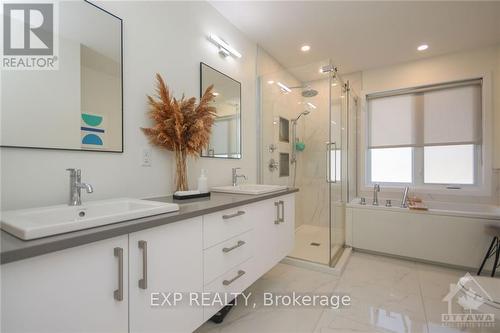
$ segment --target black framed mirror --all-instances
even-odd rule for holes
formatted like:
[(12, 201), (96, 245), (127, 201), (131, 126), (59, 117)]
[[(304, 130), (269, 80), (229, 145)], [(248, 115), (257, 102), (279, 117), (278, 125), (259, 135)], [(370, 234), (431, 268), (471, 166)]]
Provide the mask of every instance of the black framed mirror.
[(200, 64), (200, 98), (208, 86), (213, 84), (215, 98), (214, 105), (217, 111), (216, 119), (212, 128), (212, 132), (208, 148), (201, 152), (202, 157), (229, 159), (241, 159), (242, 155), (241, 122), (241, 83), (219, 71), (202, 62)]
[(57, 31), (53, 29), (53, 54), (57, 67), (43, 70), (2, 70), (1, 132), (0, 137), (0, 146), (5, 147), (112, 152), (123, 152), (123, 56), (122, 19), (87, 1), (64, 1), (58, 3), (53, 22), (58, 22)]

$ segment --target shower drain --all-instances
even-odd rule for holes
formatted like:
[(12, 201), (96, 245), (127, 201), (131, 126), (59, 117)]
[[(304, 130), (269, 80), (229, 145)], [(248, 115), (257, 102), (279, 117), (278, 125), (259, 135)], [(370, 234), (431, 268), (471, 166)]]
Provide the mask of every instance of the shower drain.
[(319, 246), (322, 244), (315, 242), (311, 242), (310, 245), (313, 246)]

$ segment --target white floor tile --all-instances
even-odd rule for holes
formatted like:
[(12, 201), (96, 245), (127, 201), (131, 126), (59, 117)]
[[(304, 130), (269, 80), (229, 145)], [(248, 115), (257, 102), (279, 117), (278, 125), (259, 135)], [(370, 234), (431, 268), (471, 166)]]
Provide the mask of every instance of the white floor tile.
[[(466, 272), (424, 264), (355, 252), (351, 257), (341, 277), (284, 264), (279, 264), (257, 281), (247, 290), (253, 293), (257, 306), (253, 307), (236, 306), (221, 324), (206, 323), (195, 333), (210, 332), (216, 333), (229, 332), (312, 332), (319, 333), (342, 332), (390, 332), (459, 333), (463, 332), (480, 333), (500, 332), (500, 321), (492, 328), (463, 329), (451, 327), (444, 327), (441, 323), (441, 314), (447, 312), (447, 304), (441, 300), (448, 292), (450, 283), (456, 283)], [(301, 293), (330, 293), (351, 296), (351, 306), (336, 310), (328, 308), (275, 308), (262, 306), (262, 292), (289, 293), (294, 292)]]

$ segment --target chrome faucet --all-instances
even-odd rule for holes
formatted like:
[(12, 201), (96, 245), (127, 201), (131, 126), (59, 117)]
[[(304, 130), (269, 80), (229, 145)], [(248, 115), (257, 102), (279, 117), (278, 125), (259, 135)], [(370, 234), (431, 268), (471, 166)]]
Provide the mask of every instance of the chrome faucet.
[(375, 184), (374, 187), (373, 206), (377, 206), (379, 205), (378, 198), (378, 192), (380, 192), (380, 186), (379, 184)]
[(408, 198), (409, 188), (407, 185), (404, 190), (403, 197), (401, 203), (401, 208), (407, 208), (408, 206)]
[(237, 186), (237, 182), (238, 178), (244, 178), (245, 180), (247, 179), (245, 175), (239, 175), (237, 174), (237, 170), (242, 169), (238, 167), (239, 168), (232, 168), (232, 186)]
[(69, 169), (65, 169), (70, 172), (70, 188), (68, 206), (78, 206), (82, 204), (81, 199), (81, 189), (85, 189), (87, 193), (93, 193), (93, 187), (89, 184), (81, 182), (81, 169), (67, 168)]

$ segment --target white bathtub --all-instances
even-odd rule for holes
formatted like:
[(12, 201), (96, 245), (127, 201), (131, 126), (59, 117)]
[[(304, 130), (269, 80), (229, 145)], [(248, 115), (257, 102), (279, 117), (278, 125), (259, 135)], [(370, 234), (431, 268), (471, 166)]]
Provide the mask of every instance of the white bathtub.
[[(367, 205), (361, 205), (359, 199), (346, 205), (346, 244), (358, 249), (400, 256), (465, 268), (474, 269), (479, 266), (492, 238), (486, 234), (485, 229), (488, 225), (500, 225), (500, 207), (490, 205), (468, 204), (461, 204), (442, 202), (424, 202), (429, 211), (418, 211), (400, 208), (398, 203), (393, 203), (394, 207), (385, 207), (385, 201), (380, 201), (381, 206), (372, 206), (368, 200)], [(490, 269), (491, 263), (488, 263), (486, 268)]]

